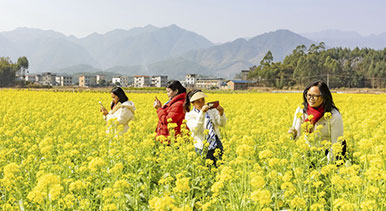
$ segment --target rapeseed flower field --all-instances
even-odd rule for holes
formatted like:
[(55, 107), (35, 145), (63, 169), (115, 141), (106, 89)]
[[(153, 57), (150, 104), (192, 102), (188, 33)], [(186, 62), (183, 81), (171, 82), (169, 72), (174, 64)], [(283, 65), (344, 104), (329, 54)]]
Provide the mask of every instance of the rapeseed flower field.
[[(122, 136), (106, 133), (107, 127), (114, 127), (114, 121), (106, 125), (99, 110), (98, 100), (109, 106), (110, 93), (95, 93), (91, 92), (75, 93), (19, 90), (0, 90), (0, 209), (7, 210), (236, 210), (386, 210), (386, 95), (347, 94), (334, 94), (334, 100), (342, 115), (344, 124), (344, 138), (348, 144), (348, 151), (346, 160), (327, 161), (323, 151), (330, 146), (328, 142), (311, 137), (307, 140), (318, 143), (310, 147), (303, 138), (293, 141), (287, 133), (291, 126), (295, 110), (303, 100), (301, 94), (244, 93), (240, 94), (209, 94), (209, 100), (219, 100), (228, 118), (228, 123), (221, 131), (223, 137), (224, 153), (222, 161), (218, 168), (208, 166), (205, 160), (195, 152), (192, 140), (188, 135), (175, 139), (170, 147), (155, 140), (156, 113), (153, 107), (154, 94), (128, 93), (128, 98), (136, 104), (135, 120), (131, 121), (129, 131)], [(157, 97), (166, 102), (166, 94), (160, 92)], [(331, 148), (337, 153), (342, 148), (337, 145)], [(183, 134), (188, 133), (185, 127)]]

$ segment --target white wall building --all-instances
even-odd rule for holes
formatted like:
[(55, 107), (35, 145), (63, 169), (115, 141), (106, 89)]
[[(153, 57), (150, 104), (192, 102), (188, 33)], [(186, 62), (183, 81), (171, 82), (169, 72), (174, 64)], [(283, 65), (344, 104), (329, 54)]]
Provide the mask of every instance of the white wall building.
[(105, 80), (105, 76), (101, 75), (96, 75), (96, 80), (97, 84), (101, 84), (102, 81)]
[(83, 87), (96, 86), (96, 76), (88, 76), (82, 75), (80, 76), (79, 77), (79, 87)]
[(72, 83), (73, 77), (71, 76), (56, 76), (56, 84), (62, 86), (71, 86), (74, 84)]
[(222, 84), (226, 81), (222, 78), (214, 78), (210, 79), (210, 78), (208, 79), (200, 79), (196, 80), (195, 86), (196, 88), (213, 89), (217, 89), (221, 88)]
[(247, 80), (248, 79), (248, 75), (250, 71), (251, 70), (242, 70), (240, 74), (241, 80)]
[(49, 72), (46, 72), (42, 74), (42, 84), (45, 85), (55, 85), (56, 75), (57, 74), (53, 74)]
[(134, 76), (134, 87), (147, 87), (151, 86), (151, 80), (150, 76), (142, 75), (138, 75)]
[(194, 87), (197, 79), (198, 79), (198, 75), (194, 74), (187, 74), (185, 77), (185, 83), (186, 87)]
[(166, 87), (168, 80), (168, 76), (163, 76), (159, 75), (157, 76), (152, 76), (152, 78), (151, 85), (155, 87)]
[(41, 74), (36, 74), (35, 77), (35, 82), (43, 83), (42, 82), (43, 78)]
[(26, 81), (32, 83), (36, 82), (39, 78), (38, 79), (37, 75), (26, 75), (25, 80)]
[(115, 85), (119, 84), (119, 85), (123, 87), (127, 87), (129, 82), (129, 80), (128, 76), (120, 76), (116, 77), (113, 77), (112, 79), (112, 83)]

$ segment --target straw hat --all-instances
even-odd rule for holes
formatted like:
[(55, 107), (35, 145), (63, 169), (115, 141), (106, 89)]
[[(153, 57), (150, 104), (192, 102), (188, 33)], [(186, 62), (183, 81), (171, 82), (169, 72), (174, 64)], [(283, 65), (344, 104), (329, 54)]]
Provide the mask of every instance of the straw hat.
[(198, 92), (196, 93), (191, 97), (190, 101), (191, 103), (199, 99), (207, 97), (207, 95), (206, 95), (202, 92)]

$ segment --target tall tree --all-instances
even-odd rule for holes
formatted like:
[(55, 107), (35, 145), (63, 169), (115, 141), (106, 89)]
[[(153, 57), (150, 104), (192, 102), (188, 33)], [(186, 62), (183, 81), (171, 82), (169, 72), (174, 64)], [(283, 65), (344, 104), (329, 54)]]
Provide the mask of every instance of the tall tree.
[(261, 59), (260, 65), (265, 66), (270, 66), (273, 61), (273, 56), (271, 51), (268, 51), (262, 60)]
[(384, 88), (386, 84), (386, 48), (382, 50), (377, 50), (365, 48), (362, 49), (356, 48), (352, 50), (348, 48), (337, 48), (325, 49), (324, 43), (312, 44), (308, 49), (303, 45), (297, 46), (290, 55), (286, 56), (282, 63), (278, 62), (274, 63), (272, 54), (269, 50), (258, 66), (254, 66), (250, 68), (251, 71), (248, 76), (251, 79), (257, 79), (261, 85), (281, 88), (288, 85), (291, 86), (296, 85), (304, 86), (312, 81), (319, 80), (327, 81), (327, 74), (330, 82), (330, 87), (361, 87)]
[(25, 75), (27, 68), (28, 70), (29, 64), (28, 60), (24, 55), (23, 57), (19, 57), (17, 63), (17, 64), (19, 68), (18, 74), (22, 77), (22, 83), (26, 82), (25, 81)]
[(15, 74), (17, 69), (17, 65), (13, 64), (9, 58), (7, 57), (0, 57), (0, 87), (10, 86), (14, 85), (15, 79)]

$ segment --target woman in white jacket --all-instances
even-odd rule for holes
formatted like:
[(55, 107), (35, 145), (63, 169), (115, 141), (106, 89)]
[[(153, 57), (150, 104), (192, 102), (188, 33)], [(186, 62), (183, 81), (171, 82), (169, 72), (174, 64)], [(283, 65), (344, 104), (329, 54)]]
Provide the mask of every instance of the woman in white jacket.
[[(321, 141), (327, 140), (334, 144), (338, 141), (338, 138), (343, 136), (343, 122), (342, 117), (338, 109), (335, 105), (330, 91), (326, 83), (322, 81), (317, 81), (312, 83), (307, 86), (303, 93), (303, 108), (297, 108), (293, 122), (293, 125), (289, 132), (295, 139), (305, 132), (309, 134), (313, 133), (318, 127), (320, 131), (318, 135)], [(328, 160), (333, 160), (334, 158), (331, 148), (326, 152)], [(307, 131), (302, 131), (301, 125), (305, 122), (310, 122), (310, 126), (308, 127)], [(343, 140), (343, 157), (346, 149), (346, 144)], [(330, 112), (331, 113), (325, 116), (326, 112)], [(309, 118), (311, 114), (313, 118)]]
[[(186, 97), (185, 104), (185, 109), (186, 113), (185, 117), (187, 126), (190, 130), (195, 143), (194, 144), (196, 152), (201, 154), (204, 148), (204, 144), (208, 142), (208, 152), (205, 159), (211, 159), (216, 167), (216, 162), (217, 158), (214, 154), (216, 149), (220, 150), (218, 157), (218, 159), (221, 159), (223, 149), (219, 127), (225, 126), (226, 122), (226, 117), (224, 113), (224, 109), (219, 105), (214, 108), (209, 107), (205, 102), (206, 95), (200, 90), (195, 90), (189, 92)], [(190, 104), (193, 104), (193, 108), (190, 112)]]
[[(105, 121), (107, 122), (111, 119), (115, 119), (117, 126), (122, 125), (123, 125), (123, 130), (118, 132), (121, 134), (127, 132), (129, 128), (128, 124), (134, 117), (134, 112), (136, 108), (135, 109), (134, 103), (128, 100), (128, 98), (125, 93), (120, 87), (117, 87), (112, 89), (111, 94), (112, 99), (110, 112), (108, 112), (106, 108), (102, 107), (101, 108), (101, 112), (103, 113)], [(107, 131), (110, 132), (110, 129)]]

